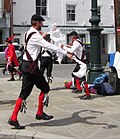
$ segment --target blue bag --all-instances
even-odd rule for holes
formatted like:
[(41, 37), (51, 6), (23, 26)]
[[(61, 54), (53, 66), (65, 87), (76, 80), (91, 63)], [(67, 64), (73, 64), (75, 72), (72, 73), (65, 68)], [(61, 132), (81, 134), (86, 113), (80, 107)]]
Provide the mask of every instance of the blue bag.
[(94, 86), (98, 85), (104, 82), (108, 82), (108, 75), (104, 73), (99, 75), (98, 75), (97, 79), (96, 77), (93, 83), (93, 87)]
[(101, 87), (101, 94), (104, 95), (114, 95), (115, 94), (115, 90), (113, 90), (113, 88), (109, 83), (105, 82), (100, 85)]

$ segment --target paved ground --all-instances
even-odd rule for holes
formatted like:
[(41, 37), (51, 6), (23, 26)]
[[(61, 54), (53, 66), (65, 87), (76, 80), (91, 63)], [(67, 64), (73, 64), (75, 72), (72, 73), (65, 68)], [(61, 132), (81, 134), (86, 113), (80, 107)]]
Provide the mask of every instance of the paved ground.
[(81, 101), (79, 97), (84, 94), (73, 94), (68, 90), (63, 88), (63, 82), (66, 76), (69, 81), (70, 78), (66, 75), (60, 77), (55, 77), (53, 83), (49, 85), (51, 86), (50, 97), (50, 102), (49, 107), (45, 107), (45, 113), (54, 115), (54, 119), (47, 121), (42, 121), (44, 120), (39, 121), (34, 118), (36, 113), (37, 107), (37, 99), (39, 91), (35, 87), (32, 93), (28, 99), (28, 110), (26, 114), (20, 113), (19, 116), (19, 121), (21, 124), (26, 126), (26, 129), (22, 130), (11, 129), (11, 126), (7, 125), (7, 121), (11, 114), (15, 103), (16, 98), (18, 97), (21, 85), (21, 81), (8, 82), (7, 79), (9, 78), (0, 78), (0, 138), (3, 139), (41, 139), (120, 139), (120, 96), (110, 96), (104, 97), (96, 95), (92, 95), (92, 100), (82, 100)]

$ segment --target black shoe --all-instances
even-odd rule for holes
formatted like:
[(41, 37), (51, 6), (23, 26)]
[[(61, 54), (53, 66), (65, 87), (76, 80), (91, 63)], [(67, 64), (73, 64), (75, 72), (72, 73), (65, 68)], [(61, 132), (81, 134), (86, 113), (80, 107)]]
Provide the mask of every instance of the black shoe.
[(76, 86), (71, 86), (70, 89), (75, 90), (77, 89)]
[(84, 95), (80, 97), (80, 99), (85, 100), (90, 100), (91, 99), (91, 95), (88, 96)]
[(15, 81), (15, 79), (13, 78), (11, 78), (7, 81)]
[(79, 90), (75, 89), (77, 90), (73, 90), (70, 92), (75, 93), (82, 93), (82, 90)]
[(25, 129), (25, 126), (20, 126), (19, 122), (18, 121), (14, 121), (10, 119), (9, 118), (8, 123), (9, 125), (13, 126), (17, 129)]
[(39, 120), (43, 119), (41, 120), (49, 120), (53, 118), (53, 116), (50, 116), (44, 113), (41, 115), (37, 115), (37, 113), (35, 119)]

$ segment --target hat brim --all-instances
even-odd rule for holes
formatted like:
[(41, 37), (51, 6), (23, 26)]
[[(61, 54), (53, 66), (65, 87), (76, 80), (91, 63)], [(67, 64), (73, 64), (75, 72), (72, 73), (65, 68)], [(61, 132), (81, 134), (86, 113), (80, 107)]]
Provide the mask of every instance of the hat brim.
[(46, 20), (41, 16), (37, 14), (34, 14), (31, 19), (31, 21), (40, 21), (38, 22), (42, 21), (41, 22)]

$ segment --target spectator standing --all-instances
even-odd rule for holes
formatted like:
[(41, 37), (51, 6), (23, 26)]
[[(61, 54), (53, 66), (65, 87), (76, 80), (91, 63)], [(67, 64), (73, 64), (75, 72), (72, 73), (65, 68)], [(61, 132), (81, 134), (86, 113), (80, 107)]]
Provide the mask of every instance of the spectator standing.
[(18, 74), (20, 79), (21, 77), (21, 72), (16, 69), (15, 68), (15, 67), (19, 67), (19, 63), (17, 59), (16, 53), (15, 52), (15, 48), (13, 44), (12, 45), (12, 40), (14, 36), (13, 36), (9, 38), (6, 38), (5, 42), (6, 42), (7, 49), (6, 52), (6, 57), (7, 63), (6, 70), (7, 68), (10, 73), (11, 77), (8, 81), (15, 81), (14, 74), (14, 72)]
[(118, 49), (115, 54), (114, 58), (113, 69), (112, 67), (113, 72), (116, 72), (117, 73), (116, 86), (116, 94), (118, 94), (119, 96), (120, 92), (120, 47), (118, 47)]

